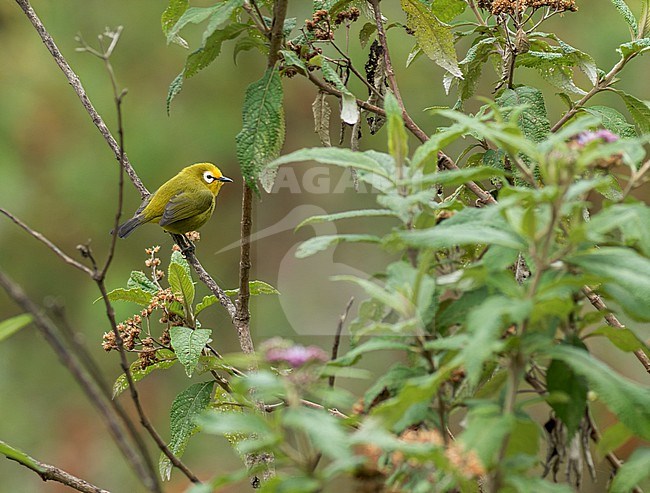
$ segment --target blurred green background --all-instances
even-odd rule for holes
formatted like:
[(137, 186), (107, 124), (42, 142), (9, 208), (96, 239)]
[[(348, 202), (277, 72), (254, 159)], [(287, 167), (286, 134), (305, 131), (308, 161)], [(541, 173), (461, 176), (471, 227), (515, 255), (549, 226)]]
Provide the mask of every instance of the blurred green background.
[[(211, 160), (236, 182), (223, 188), (215, 216), (203, 229), (197, 255), (223, 288), (237, 285), (238, 248), (223, 248), (238, 241), (241, 179), (235, 155), (235, 137), (240, 128), (244, 88), (262, 74), (266, 62), (260, 54), (245, 51), (233, 63), (232, 44), (226, 43), (218, 61), (189, 81), (174, 102), (169, 118), (164, 111), (168, 85), (181, 69), (187, 52), (175, 45), (167, 46), (160, 29), (160, 15), (166, 5), (164, 1), (37, 0), (32, 3), (111, 129), (115, 130), (115, 114), (109, 80), (100, 60), (75, 50), (77, 32), (92, 44), (106, 26), (125, 26), (112, 61), (120, 86), (128, 88), (124, 109), (127, 155), (151, 191), (187, 164)], [(3, 1), (0, 5), (0, 203), (75, 257), (75, 245), (89, 241), (100, 259), (108, 248), (117, 192), (117, 167), (114, 157), (17, 4)], [(328, 280), (329, 275), (359, 271), (372, 275), (391, 257), (368, 246), (342, 246), (303, 261), (292, 256), (299, 242), (315, 234), (310, 226), (294, 233), (293, 226), (309, 215), (374, 205), (372, 194), (355, 194), (349, 186), (349, 177), (334, 169), (296, 166), (275, 193), (263, 193), (255, 211), (254, 230), (263, 232), (255, 243), (253, 276), (279, 287), (282, 296), (253, 299), (253, 338), (258, 342), (276, 334), (329, 349), (337, 321), (351, 295), (363, 296), (351, 288)], [(35, 329), (30, 327), (0, 344), (0, 438), (45, 462), (50, 462), (112, 491), (141, 491), (105, 429), (73, 380)], [(33, 299), (44, 304), (62, 303), (69, 319), (112, 380), (119, 374), (118, 357), (101, 351), (101, 334), (109, 329), (94, 283), (61, 261), (5, 218), (0, 216), (0, 267), (23, 285)], [(552, 19), (544, 28), (594, 56), (600, 68), (607, 71), (618, 58), (614, 48), (629, 39), (627, 27), (608, 0), (577, 1), (581, 11)], [(389, 34), (398, 80), (412, 117), (430, 134), (441, 122), (421, 110), (429, 106), (454, 105), (455, 95), (445, 96), (441, 83), (442, 71), (423, 56), (406, 70), (405, 61), (414, 41), (400, 29)], [(311, 103), (317, 92), (304, 78), (284, 79), (287, 129), (284, 152), (319, 144), (313, 129)], [(160, 244), (165, 261), (172, 241), (156, 227), (146, 226), (118, 244), (117, 256), (108, 278), (109, 289), (124, 285), (130, 271), (144, 269), (144, 247)], [(146, 410), (164, 437), (168, 438), (168, 408), (175, 395), (189, 385), (180, 366), (148, 378), (140, 385)], [(189, 446), (184, 460), (203, 478), (233, 469), (239, 462), (225, 441), (212, 436), (197, 436)], [(36, 475), (10, 461), (0, 460), (0, 492), (68, 491), (59, 485), (42, 483)], [(238, 350), (236, 335), (226, 315), (215, 305), (204, 317), (203, 325), (212, 328), (215, 344), (223, 353)], [(625, 70), (619, 87), (643, 99), (649, 99), (647, 59), (634, 60)], [(633, 358), (616, 350), (600, 350), (600, 355), (621, 372), (642, 382), (647, 377)], [(554, 89), (525, 68), (515, 80), (544, 88), (552, 122), (563, 111)], [(391, 224), (381, 220), (363, 220), (335, 226), (340, 231), (386, 230)], [(350, 50), (360, 69), (366, 60), (356, 37), (362, 21), (350, 33)], [(290, 17), (309, 18), (311, 1), (291, 1)], [(385, 0), (382, 4), (388, 19), (404, 21), (398, 0)], [(365, 148), (385, 148), (383, 131), (372, 137), (366, 130), (360, 144)], [(140, 203), (136, 190), (126, 183), (125, 214), (130, 214)], [(477, 93), (488, 97), (496, 75), (488, 66)], [(0, 320), (20, 312), (0, 291)], [(388, 357), (363, 362), (376, 373), (388, 366)], [(615, 95), (594, 98), (594, 104), (610, 104), (625, 112)], [(170, 491), (183, 491), (187, 481), (175, 472)], [(186, 33), (191, 46), (198, 46), (200, 27)], [(131, 315), (130, 305), (116, 305), (120, 319)], [(355, 392), (368, 383), (342, 381)], [(356, 83), (351, 86), (363, 100), (366, 90)], [(323, 225), (315, 232), (330, 233), (333, 225)], [(608, 469), (602, 464), (601, 489)], [(338, 134), (338, 124), (332, 123), (333, 140)], [(461, 42), (458, 52), (462, 58), (467, 47)], [(475, 100), (466, 105), (471, 110), (481, 104)], [(629, 2), (637, 13), (641, 2)], [(339, 106), (331, 99), (334, 117)], [(208, 291), (198, 284), (199, 297)]]

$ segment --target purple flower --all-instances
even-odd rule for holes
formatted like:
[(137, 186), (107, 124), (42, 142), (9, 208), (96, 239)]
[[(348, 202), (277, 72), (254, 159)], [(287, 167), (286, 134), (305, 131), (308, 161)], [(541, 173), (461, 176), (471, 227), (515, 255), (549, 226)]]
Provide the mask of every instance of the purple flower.
[(585, 131), (580, 133), (576, 136), (575, 141), (581, 146), (585, 146), (589, 143), (596, 140), (601, 140), (607, 143), (611, 143), (615, 142), (619, 140), (619, 136), (608, 130), (604, 129), (601, 129), (596, 131)]
[(323, 362), (328, 360), (328, 356), (326, 352), (317, 346), (303, 346), (298, 344), (294, 344), (290, 341), (284, 340), (280, 338), (272, 338), (264, 344), (266, 349), (265, 354), (266, 360), (271, 363), (285, 363), (294, 368), (301, 367), (308, 363), (318, 361)]

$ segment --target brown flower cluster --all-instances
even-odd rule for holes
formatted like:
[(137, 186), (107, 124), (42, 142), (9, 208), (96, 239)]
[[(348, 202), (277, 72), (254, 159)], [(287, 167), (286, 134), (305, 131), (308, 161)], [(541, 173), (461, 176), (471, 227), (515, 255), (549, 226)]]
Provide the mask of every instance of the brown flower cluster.
[(351, 7), (349, 10), (345, 10), (338, 13), (335, 19), (334, 24), (339, 25), (343, 23), (347, 20), (351, 22), (354, 22), (359, 19), (360, 15), (359, 9), (355, 7)]
[(142, 350), (138, 354), (138, 361), (141, 369), (143, 369), (154, 364), (159, 360), (157, 360), (155, 344), (154, 338), (147, 337), (142, 340)]
[(329, 41), (334, 39), (334, 34), (330, 27), (329, 14), (326, 10), (318, 10), (314, 12), (311, 20), (305, 20), (305, 27), (308, 32), (312, 33), (315, 38), (319, 40)]
[[(133, 350), (141, 332), (142, 317), (137, 314), (116, 326), (124, 347), (127, 350)], [(104, 333), (103, 338), (102, 347), (107, 352), (117, 348), (117, 343), (115, 333), (112, 331)]]
[(449, 460), (450, 464), (456, 468), (458, 472), (468, 479), (477, 478), (486, 475), (486, 470), (479, 458), (473, 450), (465, 451), (463, 446), (455, 442), (453, 442), (446, 448), (445, 453), (446, 458)]
[(200, 232), (196, 231), (191, 231), (186, 233), (185, 232), (185, 236), (189, 241), (194, 242), (196, 242), (200, 240), (201, 239), (200, 234)]
[(504, 13), (510, 15), (514, 15), (517, 11), (522, 12), (528, 8), (535, 10), (544, 7), (548, 7), (559, 12), (571, 11), (574, 12), (578, 10), (574, 0), (479, 0), (478, 4), (480, 8), (490, 11), (494, 15), (499, 15)]

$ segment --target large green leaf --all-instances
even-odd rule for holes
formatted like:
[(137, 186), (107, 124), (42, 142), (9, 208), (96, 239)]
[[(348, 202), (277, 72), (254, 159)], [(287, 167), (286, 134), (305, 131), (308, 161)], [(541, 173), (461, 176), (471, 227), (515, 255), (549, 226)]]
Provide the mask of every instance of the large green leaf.
[(29, 324), (32, 320), (32, 316), (29, 314), (21, 314), (5, 320), (0, 323), (0, 341), (6, 339), (21, 329)]
[(583, 253), (579, 253), (566, 258), (567, 262), (581, 267), (585, 273), (601, 277), (603, 281), (602, 290), (609, 296), (631, 316), (637, 319), (645, 321), (650, 320), (650, 261), (629, 248), (609, 247), (600, 247), (602, 248)]
[[(550, 131), (550, 123), (548, 117), (542, 92), (538, 89), (526, 86), (520, 86), (513, 89), (506, 89), (496, 100), (501, 107), (508, 107), (524, 105), (528, 106), (524, 111), (520, 112), (517, 122), (523, 133), (527, 138), (535, 142), (540, 142), (547, 136)], [(507, 116), (510, 113), (505, 112)]]
[(243, 128), (236, 137), (237, 147), (237, 156), (242, 172), (247, 183), (252, 189), (257, 190), (256, 181), (265, 165), (278, 156), (283, 145), (285, 134), (285, 127), (283, 103), (283, 91), (279, 73), (275, 67), (269, 67), (261, 79), (249, 85), (246, 91), (243, 109)]
[[(194, 420), (208, 408), (214, 384), (214, 380), (195, 384), (189, 387), (177, 395), (172, 404), (170, 411), (170, 420), (171, 438), (168, 445), (170, 451), (180, 458), (183, 454), (190, 438), (199, 428)], [(159, 462), (159, 468), (161, 476), (163, 480), (169, 480), (171, 476), (172, 465), (167, 455), (161, 454)]]
[(269, 168), (276, 168), (283, 164), (312, 160), (324, 164), (328, 164), (345, 168), (354, 168), (376, 174), (392, 181), (393, 178), (385, 171), (380, 162), (375, 159), (373, 153), (369, 152), (356, 152), (349, 149), (333, 147), (325, 147), (323, 148), (304, 148), (281, 157), (268, 164)]
[(138, 288), (148, 293), (155, 294), (159, 292), (160, 288), (150, 279), (141, 271), (132, 271), (129, 278), (127, 282), (127, 289), (134, 289)]
[(418, 44), (424, 53), (433, 61), (456, 77), (460, 78), (464, 77), (459, 67), (454, 46), (454, 38), (451, 29), (440, 21), (423, 3), (418, 0), (401, 0), (402, 9), (407, 13), (407, 24), (415, 33)]
[(435, 226), (426, 229), (403, 232), (398, 235), (407, 245), (422, 248), (438, 249), (451, 247), (456, 245), (479, 244), (492, 244), (521, 250), (525, 248), (525, 242), (509, 228), (507, 224), (493, 208), (477, 209), (471, 209), (467, 208), (456, 214), (449, 219)]
[(606, 106), (590, 106), (592, 107), (583, 108), (584, 111), (599, 118), (604, 128), (624, 138), (632, 138), (636, 136), (634, 125), (629, 124), (621, 113), (614, 109)]
[[(164, 370), (172, 367), (178, 360), (173, 352), (165, 349), (161, 349), (156, 352), (157, 362), (142, 369), (139, 360), (132, 363), (130, 367), (131, 375), (134, 382), (138, 382), (151, 373), (157, 370)], [(114, 399), (129, 387), (128, 380), (125, 374), (121, 374), (113, 384), (112, 395)]]
[(172, 291), (176, 294), (181, 294), (183, 297), (183, 301), (187, 307), (193, 303), (195, 294), (195, 289), (191, 278), (180, 264), (172, 263), (169, 266), (168, 280)]
[(598, 399), (605, 403), (624, 425), (646, 440), (650, 439), (650, 394), (649, 389), (633, 382), (620, 375), (602, 362), (585, 351), (566, 345), (560, 345), (548, 350), (549, 356), (564, 361), (576, 374), (581, 375), (587, 379), (590, 389), (597, 393)]
[[(128, 289), (118, 288), (106, 294), (110, 301), (124, 301), (136, 303), (142, 306), (148, 306), (150, 303), (153, 296), (151, 292), (145, 291), (141, 288), (134, 288)], [(95, 302), (101, 299), (101, 298), (95, 301)]]
[(200, 329), (202, 328), (192, 329), (187, 327), (175, 326), (170, 329), (171, 344), (174, 349), (179, 360), (185, 368), (188, 377), (191, 377), (198, 364), (201, 353), (210, 338), (211, 333), (211, 329)]
[(490, 55), (495, 52), (496, 37), (489, 37), (487, 38), (477, 38), (474, 43), (467, 52), (465, 58), (459, 62), (459, 66), (463, 74), (463, 80), (459, 81), (459, 98), (462, 102), (468, 99), (474, 94), (475, 89), (483, 68), (486, 64)]
[(301, 228), (304, 226), (312, 224), (318, 224), (326, 222), (331, 222), (343, 219), (363, 217), (376, 217), (397, 216), (394, 211), (387, 209), (363, 209), (359, 210), (354, 210), (337, 213), (322, 215), (312, 216), (306, 219), (296, 226), (296, 230)]

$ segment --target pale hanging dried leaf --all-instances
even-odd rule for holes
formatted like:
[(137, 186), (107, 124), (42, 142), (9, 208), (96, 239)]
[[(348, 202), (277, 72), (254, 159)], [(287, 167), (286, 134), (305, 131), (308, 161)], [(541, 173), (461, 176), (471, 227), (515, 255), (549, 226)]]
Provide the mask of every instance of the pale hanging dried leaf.
[(316, 98), (312, 104), (312, 108), (314, 119), (314, 130), (318, 135), (323, 146), (330, 147), (331, 143), (329, 129), (331, 110), (329, 105), (325, 98), (326, 98), (326, 94), (321, 91), (317, 94)]

